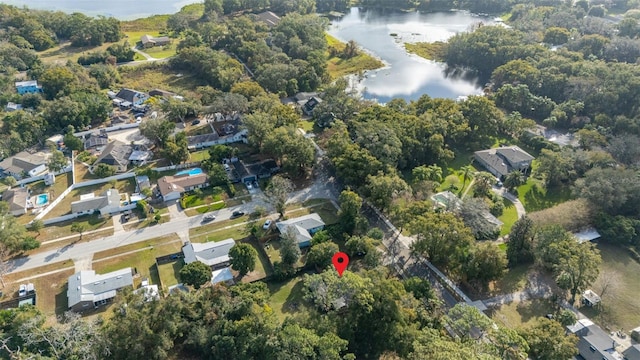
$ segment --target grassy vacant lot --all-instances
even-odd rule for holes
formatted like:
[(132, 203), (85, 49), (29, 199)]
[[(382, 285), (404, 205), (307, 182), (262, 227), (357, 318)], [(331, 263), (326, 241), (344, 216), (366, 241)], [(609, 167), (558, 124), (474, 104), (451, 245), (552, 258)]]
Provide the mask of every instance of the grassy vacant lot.
[(157, 247), (165, 245), (170, 245), (177, 248), (176, 252), (180, 250), (179, 237), (175, 233), (156, 238), (143, 241), (128, 245), (115, 248), (95, 253), (93, 256), (93, 260), (96, 261), (106, 258), (125, 253), (140, 250), (149, 247)]
[(181, 241), (173, 241), (175, 242), (166, 243), (162, 245), (153, 246), (149, 248), (144, 248), (132, 253), (120, 256), (112, 255), (113, 257), (101, 260), (94, 260), (93, 265), (93, 269), (98, 273), (105, 273), (128, 267), (136, 269), (142, 278), (146, 277), (150, 279), (151, 283), (156, 284), (160, 284), (158, 270), (156, 266), (155, 258), (160, 256), (178, 252), (181, 248)]
[[(380, 60), (360, 50), (359, 54), (352, 58), (348, 59), (343, 59), (337, 56), (331, 57), (329, 51), (327, 51), (327, 59), (328, 72), (333, 79), (336, 79), (346, 75), (358, 73), (362, 71), (377, 69), (382, 67), (385, 65)], [(338, 53), (342, 52), (345, 48), (345, 44), (329, 34), (325, 34), (329, 49), (333, 48)]]
[(502, 236), (509, 234), (510, 230), (513, 225), (518, 219), (518, 215), (514, 205), (510, 200), (504, 199), (505, 208), (503, 214), (498, 218), (504, 223), (503, 225), (500, 234)]
[(317, 204), (311, 207), (304, 207), (286, 212), (286, 217), (290, 219), (297, 217), (303, 216), (312, 213), (317, 213), (322, 219), (326, 225), (331, 225), (337, 223), (337, 210), (330, 201), (325, 201), (320, 204)]
[[(594, 291), (602, 296), (602, 306), (598, 309), (583, 307), (579, 310), (603, 327), (615, 331), (622, 329), (628, 331), (640, 325), (640, 282), (637, 277), (640, 272), (640, 264), (632, 258), (626, 249), (615, 245), (599, 243), (597, 247), (601, 250), (602, 262), (599, 278), (592, 287)], [(605, 285), (609, 287), (603, 292)]]
[(250, 239), (244, 242), (248, 244), (254, 247), (254, 248), (258, 254), (258, 257), (256, 263), (255, 270), (249, 273), (242, 278), (242, 282), (250, 282), (266, 278), (272, 274), (271, 265), (268, 258), (264, 254), (264, 252), (259, 250), (260, 245), (256, 239)]
[(288, 281), (279, 283), (269, 283), (268, 286), (270, 292), (270, 296), (268, 302), (271, 307), (280, 320), (284, 320), (287, 315), (296, 312), (301, 304), (303, 297), (302, 290), (303, 288), (302, 277), (297, 277)]
[(519, 200), (521, 201), (527, 212), (532, 212), (541, 210), (552, 207), (560, 203), (570, 200), (571, 196), (570, 189), (566, 188), (555, 188), (547, 189), (542, 182), (532, 177), (529, 177), (524, 185), (518, 187), (517, 191)]
[(444, 61), (444, 54), (446, 47), (446, 43), (438, 41), (431, 43), (426, 42), (412, 43), (404, 43), (405, 48), (408, 53), (412, 53), (429, 60), (440, 61)]
[(37, 294), (36, 306), (47, 315), (59, 315), (67, 310), (66, 285), (68, 277), (75, 273), (73, 261), (68, 260), (47, 265), (33, 269), (10, 274), (4, 277), (7, 287), (2, 289), (6, 298), (16, 296), (20, 284), (19, 280), (57, 270), (63, 270), (51, 274), (42, 276), (26, 281), (34, 284)]
[(487, 294), (480, 294), (479, 298), (487, 298), (499, 295), (507, 294), (523, 290), (527, 284), (527, 279), (529, 272), (529, 265), (521, 265), (513, 268), (509, 268), (506, 274), (501, 279), (490, 284)]
[(68, 61), (77, 62), (78, 58), (91, 52), (101, 51), (105, 51), (107, 48), (116, 43), (104, 43), (103, 45), (95, 47), (94, 46), (80, 47), (72, 47), (70, 42), (64, 42), (59, 45), (41, 52), (37, 54), (44, 63), (53, 64), (64, 64)]
[[(72, 191), (53, 209), (44, 218), (53, 218), (68, 214), (71, 212), (71, 203), (80, 200), (81, 195), (93, 193), (97, 196), (101, 194), (108, 189), (112, 188), (111, 183), (103, 183), (79, 188)], [(133, 193), (135, 190), (135, 182), (133, 178), (129, 179), (119, 180), (116, 183), (115, 188), (121, 193)]]
[(193, 97), (197, 95), (194, 91), (196, 87), (206, 85), (205, 81), (193, 75), (179, 73), (171, 70), (165, 64), (153, 63), (135, 66), (125, 66), (119, 68), (122, 75), (122, 87), (137, 89), (141, 91), (149, 91), (156, 88), (174, 92), (187, 97)]
[(519, 302), (514, 302), (500, 306), (498, 309), (489, 312), (490, 317), (495, 321), (501, 323), (507, 327), (514, 329), (530, 326), (535, 322), (538, 317), (543, 317), (547, 314), (551, 313), (555, 313), (555, 309), (554, 305), (550, 300), (542, 299)]
[(205, 160), (209, 158), (209, 155), (208, 150), (201, 150), (199, 151), (191, 152), (189, 156), (189, 161), (194, 162), (199, 162)]

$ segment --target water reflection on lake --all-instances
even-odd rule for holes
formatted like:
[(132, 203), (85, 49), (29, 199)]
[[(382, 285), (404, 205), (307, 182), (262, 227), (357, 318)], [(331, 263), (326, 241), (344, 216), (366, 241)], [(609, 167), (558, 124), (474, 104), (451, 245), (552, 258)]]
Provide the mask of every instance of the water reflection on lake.
[[(367, 10), (352, 8), (349, 14), (339, 20), (334, 21), (329, 30), (330, 34), (344, 41), (353, 40), (388, 64), (385, 68), (368, 72), (361, 84), (364, 88), (363, 96), (368, 99), (376, 99), (383, 104), (393, 98), (400, 97), (408, 101), (418, 99), (423, 93), (434, 97), (455, 98), (480, 92), (480, 88), (475, 79), (469, 79), (464, 76), (454, 76), (445, 74), (445, 65), (424, 59), (406, 52), (403, 43), (444, 41), (459, 32), (467, 31), (470, 26), (480, 21), (491, 25), (492, 19), (478, 16), (463, 12), (444, 12), (427, 14), (394, 12), (385, 12), (378, 10)], [(394, 38), (391, 34), (398, 34)]]

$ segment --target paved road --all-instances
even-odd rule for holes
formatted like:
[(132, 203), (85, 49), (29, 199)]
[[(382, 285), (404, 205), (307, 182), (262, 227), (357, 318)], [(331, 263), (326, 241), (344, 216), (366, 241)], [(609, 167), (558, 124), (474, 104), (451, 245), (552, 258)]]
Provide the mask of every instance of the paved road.
[(492, 189), (494, 193), (495, 193), (511, 201), (514, 205), (517, 212), (518, 218), (522, 218), (526, 213), (526, 211), (523, 205), (518, 198), (514, 195), (510, 193), (503, 187), (500, 188), (494, 187)]
[[(166, 223), (126, 232), (116, 234), (89, 242), (66, 246), (60, 249), (42, 252), (26, 257), (17, 259), (10, 261), (10, 272), (22, 271), (61, 261), (73, 259), (82, 259), (94, 253), (119, 247), (159, 237), (173, 233), (188, 233), (188, 230), (201, 225), (201, 221), (204, 215), (199, 215), (192, 217), (182, 217), (174, 219)], [(212, 222), (218, 222), (229, 219), (233, 211), (237, 210), (241, 210), (247, 213), (253, 212), (256, 206), (262, 206), (268, 209), (272, 207), (259, 198), (252, 202), (231, 208), (225, 208), (214, 212), (216, 219)]]

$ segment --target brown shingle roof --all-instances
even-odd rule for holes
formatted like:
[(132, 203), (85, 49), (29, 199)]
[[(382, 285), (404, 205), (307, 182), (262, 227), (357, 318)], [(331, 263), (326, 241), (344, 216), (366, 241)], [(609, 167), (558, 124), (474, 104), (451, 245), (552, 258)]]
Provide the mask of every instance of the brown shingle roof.
[(2, 195), (2, 201), (6, 201), (9, 205), (9, 210), (11, 211), (22, 210), (26, 209), (27, 204), (27, 199), (29, 196), (28, 190), (25, 188), (17, 188), (6, 190)]
[(162, 177), (158, 181), (158, 189), (163, 197), (164, 196), (172, 192), (177, 191), (182, 193), (187, 188), (199, 185), (205, 184), (208, 180), (206, 174), (197, 174), (195, 175), (167, 176)]

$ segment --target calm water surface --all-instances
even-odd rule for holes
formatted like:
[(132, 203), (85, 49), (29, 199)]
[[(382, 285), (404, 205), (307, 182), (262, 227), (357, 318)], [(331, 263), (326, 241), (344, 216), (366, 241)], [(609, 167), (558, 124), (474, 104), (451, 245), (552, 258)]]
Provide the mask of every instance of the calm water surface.
[[(455, 98), (480, 92), (480, 88), (475, 79), (466, 79), (459, 76), (446, 76), (444, 64), (426, 60), (406, 52), (403, 43), (444, 41), (459, 32), (466, 32), (471, 25), (481, 21), (487, 24), (493, 23), (492, 18), (481, 17), (464, 12), (446, 12), (426, 14), (415, 13), (389, 12), (352, 8), (348, 15), (339, 20), (333, 22), (329, 30), (330, 34), (344, 41), (353, 40), (370, 52), (383, 60), (388, 66), (382, 69), (368, 72), (360, 85), (364, 87), (363, 96), (368, 99), (376, 99), (383, 104), (393, 98), (400, 97), (408, 101), (418, 99), (423, 93), (434, 97)], [(398, 34), (394, 38), (391, 34)]]
[(196, 0), (144, 0), (140, 1), (130, 0), (110, 0), (106, 1), (92, 0), (2, 0), (0, 3), (3, 3), (18, 6), (26, 6), (30, 8), (37, 9), (60, 11), (69, 13), (80, 12), (92, 16), (102, 15), (107, 16), (111, 16), (123, 20), (128, 20), (146, 17), (159, 14), (172, 14), (178, 12), (183, 6), (194, 3), (203, 2)]

